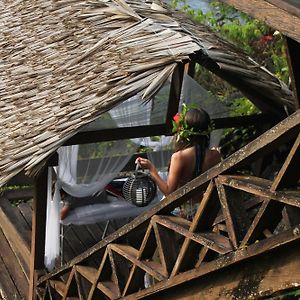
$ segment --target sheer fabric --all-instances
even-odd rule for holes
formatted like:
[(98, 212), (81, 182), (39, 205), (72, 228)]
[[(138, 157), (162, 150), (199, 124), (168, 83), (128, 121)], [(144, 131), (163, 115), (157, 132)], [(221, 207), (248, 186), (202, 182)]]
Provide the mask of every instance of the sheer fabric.
[[(48, 187), (49, 195), (47, 201), (46, 239), (45, 248), (45, 264), (48, 270), (52, 270), (54, 266), (55, 260), (59, 253), (59, 227), (60, 221), (59, 216), (60, 190), (62, 189), (70, 195), (74, 197), (87, 197), (103, 191), (107, 184), (115, 178), (128, 162), (132, 155), (137, 149), (137, 145), (128, 140), (120, 140), (93, 144), (62, 147), (58, 150), (59, 162), (56, 172), (57, 180), (55, 186), (55, 191), (53, 199), (51, 193), (52, 180), (49, 178)], [(125, 127), (145, 125), (150, 123), (151, 103), (143, 104), (137, 96), (129, 99), (109, 112), (113, 120), (117, 123), (118, 127)], [(74, 213), (72, 223), (88, 223), (96, 222), (100, 219), (105, 219), (105, 215), (109, 218), (116, 218), (118, 213), (126, 211), (124, 204), (129, 205), (131, 204), (115, 199), (109, 199), (118, 201), (102, 204), (98, 208), (98, 215), (92, 214), (96, 210), (91, 206), (84, 206), (80, 207), (80, 215)], [(132, 206), (127, 208), (132, 211)], [(67, 218), (65, 223), (70, 223)]]
[(45, 257), (44, 262), (46, 267), (50, 272), (54, 268), (55, 264), (55, 259), (59, 256), (60, 252), (60, 243), (59, 241), (60, 225), (58, 221), (52, 222), (54, 220), (59, 220), (60, 199), (60, 195), (57, 188), (55, 188), (54, 196), (52, 193), (52, 168), (49, 167), (48, 170), (47, 205), (46, 223), (45, 244)]

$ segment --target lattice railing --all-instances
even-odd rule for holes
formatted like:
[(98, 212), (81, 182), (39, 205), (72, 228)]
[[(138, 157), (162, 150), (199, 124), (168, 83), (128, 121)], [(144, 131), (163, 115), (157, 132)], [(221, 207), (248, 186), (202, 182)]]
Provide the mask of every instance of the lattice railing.
[[(93, 247), (58, 270), (40, 278), (36, 290), (40, 299), (51, 299), (55, 295), (62, 299), (114, 299), (120, 298), (139, 299), (152, 294), (223, 268), (296, 240), (300, 238), (300, 205), (299, 182), (300, 173), (297, 169), (300, 161), (300, 115), (299, 111), (238, 151), (218, 165), (174, 193), (157, 205)], [(288, 149), (287, 154), (276, 174), (270, 180), (248, 175), (233, 175), (237, 169), (254, 161), (277, 149), (281, 144)], [(171, 214), (174, 208), (184, 203), (193, 196), (199, 194), (205, 190), (201, 201), (192, 220), (188, 220)]]

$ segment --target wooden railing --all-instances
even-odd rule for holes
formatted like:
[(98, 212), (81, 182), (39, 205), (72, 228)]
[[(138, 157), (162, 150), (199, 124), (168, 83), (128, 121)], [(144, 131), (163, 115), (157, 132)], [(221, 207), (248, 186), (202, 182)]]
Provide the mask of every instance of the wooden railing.
[[(185, 186), (178, 190), (137, 218), (74, 259), (60, 269), (41, 277), (37, 282), (36, 292), (40, 299), (50, 299), (55, 296), (62, 299), (111, 299), (139, 299), (153, 297), (169, 290), (176, 286), (201, 278), (206, 275), (292, 243), (300, 239), (300, 206), (299, 181), (300, 173), (297, 169), (300, 165), (300, 112), (298, 111), (255, 140)], [(271, 179), (248, 175), (235, 174), (237, 170), (271, 153), (283, 145), (287, 150), (287, 154), (278, 170)], [(172, 214), (174, 208), (186, 204), (191, 197), (201, 194), (204, 189), (204, 194), (192, 219), (188, 220)], [(285, 287), (291, 289), (293, 282), (291, 275), (290, 280), (286, 280)], [(134, 235), (135, 237), (129, 245), (127, 237)], [(272, 292), (277, 292), (275, 287)]]

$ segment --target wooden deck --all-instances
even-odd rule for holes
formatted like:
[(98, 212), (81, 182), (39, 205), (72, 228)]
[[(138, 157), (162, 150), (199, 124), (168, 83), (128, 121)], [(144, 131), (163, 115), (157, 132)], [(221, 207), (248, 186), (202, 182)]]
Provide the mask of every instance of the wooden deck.
[[(0, 299), (14, 300), (27, 299), (29, 287), (29, 265), (31, 237), (32, 213), (31, 200), (13, 207), (10, 201), (2, 196), (0, 199), (0, 250)], [(73, 258), (94, 245), (101, 240), (104, 232), (106, 223), (98, 223), (87, 225), (75, 225), (63, 226), (63, 253), (61, 263), (67, 262)], [(117, 226), (120, 226), (120, 222), (116, 223), (110, 223), (107, 234), (113, 232)]]

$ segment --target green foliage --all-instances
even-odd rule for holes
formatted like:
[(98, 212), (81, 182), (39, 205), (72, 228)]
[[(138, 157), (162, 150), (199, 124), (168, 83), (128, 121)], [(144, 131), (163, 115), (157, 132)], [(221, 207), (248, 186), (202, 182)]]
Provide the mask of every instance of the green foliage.
[(288, 68), (284, 43), (282, 35), (278, 32), (270, 28), (264, 23), (251, 17), (244, 13), (240, 12), (225, 4), (216, 1), (211, 3), (211, 9), (207, 14), (200, 10), (195, 10), (184, 1), (172, 1), (173, 7), (179, 7), (193, 18), (197, 22), (207, 25), (211, 29), (219, 34), (243, 50), (249, 55), (255, 58), (256, 61), (267, 68), (285, 82), (288, 83)]
[(251, 101), (250, 101), (245, 97), (242, 97), (234, 99), (230, 105), (232, 110), (231, 111), (231, 116), (240, 116), (251, 115), (259, 112), (259, 110), (255, 107)]

